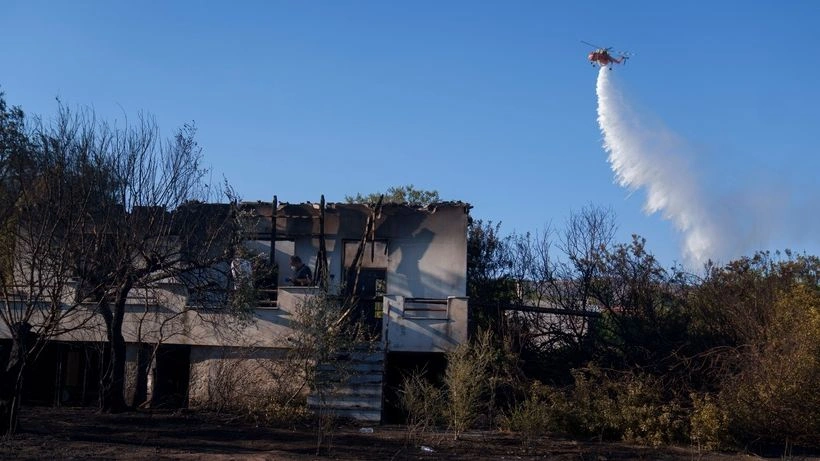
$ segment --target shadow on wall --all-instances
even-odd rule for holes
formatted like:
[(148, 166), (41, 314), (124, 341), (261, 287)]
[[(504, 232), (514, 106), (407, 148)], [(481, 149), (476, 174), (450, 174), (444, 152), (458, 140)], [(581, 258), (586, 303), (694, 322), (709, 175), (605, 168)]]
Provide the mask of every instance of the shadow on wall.
[[(426, 287), (422, 290), (424, 284), (423, 280), (430, 277), (421, 270), (421, 261), (424, 257), (426, 253), (430, 250), (435, 234), (428, 229), (421, 229), (412, 236), (412, 240), (403, 240), (401, 245), (390, 245), (390, 259), (399, 259), (395, 272), (396, 278), (404, 283), (396, 285), (403, 285), (407, 295), (416, 295), (420, 296), (422, 292), (429, 292)], [(410, 285), (409, 281), (417, 281), (421, 286), (417, 288)]]

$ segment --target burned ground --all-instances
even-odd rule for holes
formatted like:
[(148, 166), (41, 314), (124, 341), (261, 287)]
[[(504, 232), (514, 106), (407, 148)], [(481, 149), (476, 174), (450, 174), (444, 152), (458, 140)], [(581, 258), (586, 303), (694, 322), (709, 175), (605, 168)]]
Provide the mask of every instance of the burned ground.
[(30, 407), (23, 410), (20, 433), (13, 438), (0, 443), (0, 459), (50, 459), (223, 460), (292, 460), (315, 459), (354, 460), (364, 459), (405, 460), (430, 459), (465, 460), (537, 459), (605, 461), (639, 459), (686, 460), (698, 459), (731, 460), (761, 459), (749, 455), (704, 453), (688, 448), (649, 448), (617, 443), (600, 443), (593, 441), (574, 441), (558, 437), (541, 437), (527, 446), (516, 435), (495, 431), (477, 431), (466, 434), (462, 440), (455, 441), (449, 433), (430, 433), (419, 442), (409, 443), (405, 428), (401, 426), (375, 426), (372, 433), (362, 433), (357, 425), (341, 425), (333, 429), (331, 448), (316, 456), (316, 430), (309, 425), (287, 428), (270, 428), (236, 420), (224, 415), (186, 411), (138, 412), (118, 414), (105, 414), (89, 408), (62, 408)]

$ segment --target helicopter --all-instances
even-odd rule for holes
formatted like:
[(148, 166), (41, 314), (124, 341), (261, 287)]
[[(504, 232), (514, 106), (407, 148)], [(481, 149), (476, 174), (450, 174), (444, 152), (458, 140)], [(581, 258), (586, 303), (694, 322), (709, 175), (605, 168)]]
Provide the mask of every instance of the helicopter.
[(629, 54), (618, 52), (616, 57), (611, 54), (612, 47), (605, 48), (597, 46), (585, 41), (581, 41), (581, 42), (596, 49), (588, 54), (588, 59), (593, 67), (600, 66), (608, 66), (611, 71), (612, 67), (612, 64), (625, 64), (626, 60), (631, 56)]

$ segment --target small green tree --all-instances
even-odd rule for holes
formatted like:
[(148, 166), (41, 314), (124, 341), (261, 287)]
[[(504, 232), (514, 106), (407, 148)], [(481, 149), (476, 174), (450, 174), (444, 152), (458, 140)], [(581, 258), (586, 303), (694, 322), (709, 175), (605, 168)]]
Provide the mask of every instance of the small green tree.
[(602, 366), (619, 368), (638, 367), (662, 375), (677, 364), (673, 353), (687, 343), (686, 331), (687, 319), (684, 305), (689, 286), (687, 278), (675, 269), (667, 272), (646, 248), (644, 239), (634, 235), (631, 243), (615, 245), (612, 249), (604, 250), (597, 261), (597, 273), (591, 282), (590, 295), (600, 307), (603, 315), (593, 332), (595, 358)]
[(391, 187), (384, 193), (372, 193), (365, 195), (358, 193), (354, 196), (345, 196), (345, 202), (350, 203), (374, 204), (378, 203), (380, 197), (384, 197), (382, 203), (386, 203), (407, 204), (417, 206), (425, 206), (441, 201), (438, 191), (418, 189), (412, 184), (402, 186), (397, 186)]
[(508, 275), (512, 265), (509, 248), (509, 238), (501, 236), (500, 224), (471, 218), (468, 223), (467, 250), (467, 294), (470, 300), (470, 309), (477, 329), (487, 329), (498, 331), (501, 320), (501, 308), (510, 305), (516, 297), (515, 281)]

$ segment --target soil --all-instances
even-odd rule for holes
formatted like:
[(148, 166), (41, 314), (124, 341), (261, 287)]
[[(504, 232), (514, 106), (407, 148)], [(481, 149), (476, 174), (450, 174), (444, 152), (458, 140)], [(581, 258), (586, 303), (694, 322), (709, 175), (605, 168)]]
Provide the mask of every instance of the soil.
[(259, 426), (234, 420), (227, 416), (200, 412), (178, 411), (133, 412), (120, 414), (105, 414), (89, 408), (61, 408), (27, 407), (22, 411), (19, 434), (0, 442), (0, 459), (97, 460), (297, 460), (320, 459), (345, 460), (529, 460), (539, 459), (604, 461), (642, 459), (678, 461), (709, 460), (749, 460), (762, 458), (740, 454), (701, 453), (691, 448), (650, 448), (624, 444), (589, 441), (576, 441), (550, 436), (541, 437), (527, 444), (517, 435), (496, 431), (472, 431), (455, 441), (450, 433), (427, 433), (417, 441), (410, 441), (405, 426), (376, 426), (363, 432), (360, 425), (342, 425), (334, 428), (318, 456), (316, 427), (275, 428)]

